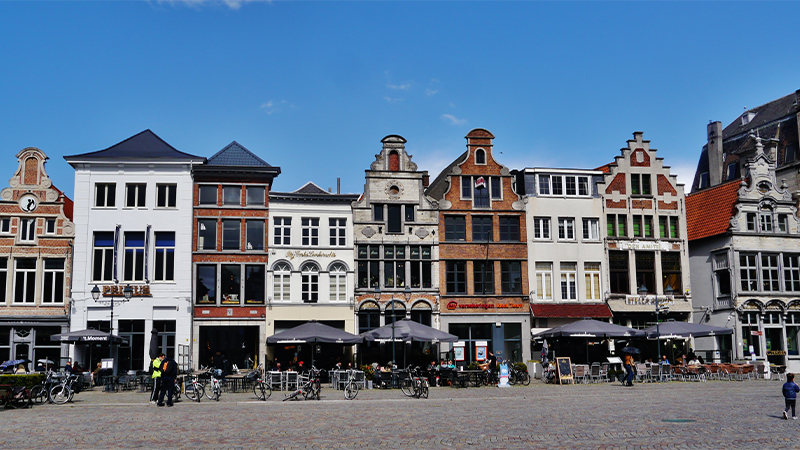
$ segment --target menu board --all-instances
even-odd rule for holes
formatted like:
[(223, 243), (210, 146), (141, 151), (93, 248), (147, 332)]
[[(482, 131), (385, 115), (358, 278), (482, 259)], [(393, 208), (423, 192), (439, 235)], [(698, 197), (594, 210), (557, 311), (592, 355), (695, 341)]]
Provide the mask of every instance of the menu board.
[(573, 377), (571, 365), (571, 361), (569, 357), (557, 357), (556, 360), (557, 373), (559, 381), (559, 384), (565, 384), (565, 382), (573, 383)]

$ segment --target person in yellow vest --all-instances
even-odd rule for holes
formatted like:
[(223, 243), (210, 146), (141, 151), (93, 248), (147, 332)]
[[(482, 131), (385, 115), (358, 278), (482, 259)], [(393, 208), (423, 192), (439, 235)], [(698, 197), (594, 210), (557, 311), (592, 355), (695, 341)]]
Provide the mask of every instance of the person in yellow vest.
[(165, 357), (165, 353), (160, 353), (157, 358), (152, 361), (152, 373), (151, 377), (153, 381), (153, 390), (151, 395), (150, 404), (156, 404), (158, 399), (159, 393), (162, 388), (162, 382), (160, 366)]

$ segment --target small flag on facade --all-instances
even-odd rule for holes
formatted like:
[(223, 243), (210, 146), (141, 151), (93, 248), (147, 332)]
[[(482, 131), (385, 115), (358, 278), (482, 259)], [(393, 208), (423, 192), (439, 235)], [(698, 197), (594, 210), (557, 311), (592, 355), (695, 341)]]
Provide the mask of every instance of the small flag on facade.
[(480, 176), (482, 177), (478, 177), (475, 181), (475, 188), (478, 189), (482, 189), (486, 188), (486, 183), (484, 177)]

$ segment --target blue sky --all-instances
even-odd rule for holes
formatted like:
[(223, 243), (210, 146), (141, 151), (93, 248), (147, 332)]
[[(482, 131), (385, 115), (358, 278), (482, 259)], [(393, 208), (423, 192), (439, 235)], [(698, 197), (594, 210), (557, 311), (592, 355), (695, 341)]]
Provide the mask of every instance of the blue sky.
[(539, 167), (594, 168), (610, 161), (638, 130), (689, 186), (710, 119), (730, 123), (747, 107), (752, 108), (800, 89), (800, 57), (795, 33), (800, 2), (730, 2), (414, 2), (192, 1), (0, 2), (0, 146), (10, 179), (18, 150), (31, 146), (41, 148), (50, 158), (46, 167), (55, 184), (72, 197), (75, 176), (62, 157), (106, 148), (148, 128), (181, 151), (207, 157), (235, 140), (281, 170), (272, 190), (293, 191), (309, 181), (335, 189), (337, 176), (342, 179), (342, 192), (362, 192), (365, 172), (387, 134), (403, 135), (415, 162), (434, 177), (466, 148), (464, 137), (472, 128), (486, 128), (495, 135), (495, 159), (510, 168)]

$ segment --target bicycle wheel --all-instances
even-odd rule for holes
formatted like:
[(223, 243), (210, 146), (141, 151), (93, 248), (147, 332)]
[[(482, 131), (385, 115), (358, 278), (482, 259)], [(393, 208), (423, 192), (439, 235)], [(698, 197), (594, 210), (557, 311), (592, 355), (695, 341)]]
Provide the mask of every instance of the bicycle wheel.
[(264, 401), (270, 397), (272, 392), (271, 388), (267, 383), (261, 382), (257, 382), (253, 387), (253, 391), (256, 397), (260, 400)]
[(296, 390), (286, 396), (282, 401), (286, 401), (294, 398), (301, 393), (301, 390)]
[(47, 399), (47, 394), (44, 389), (43, 385), (36, 385), (31, 390), (31, 399), (34, 404), (40, 404), (44, 403)]
[(26, 388), (16, 393), (7, 403), (8, 406), (15, 409), (20, 408), (28, 408), (31, 402), (30, 391)]
[(52, 402), (58, 404), (63, 404), (67, 402), (71, 397), (71, 391), (68, 386), (64, 385), (56, 385), (49, 391), (49, 397)]
[(402, 380), (400, 384), (401, 390), (403, 394), (409, 397), (415, 396), (413, 381), (411, 378), (407, 378), (403, 380)]
[(424, 380), (421, 384), (420, 389), (419, 398), (428, 398), (429, 388), (429, 386), (427, 380)]
[(508, 379), (508, 383), (511, 385), (515, 385), (517, 382), (517, 375), (515, 371), (511, 371), (509, 374)]
[(212, 389), (212, 399), (218, 402), (221, 395), (221, 387), (217, 384), (215, 384)]
[(526, 386), (530, 385), (531, 381), (530, 373), (526, 372), (522, 372), (520, 378), (521, 383), (525, 386)]
[(191, 383), (186, 386), (186, 390), (185, 395), (190, 399), (194, 401), (199, 402), (205, 393), (205, 389), (203, 388), (202, 384), (197, 383), (197, 384)]
[(354, 383), (351, 381), (345, 385), (344, 394), (345, 399), (351, 400), (355, 398), (357, 396), (358, 392), (358, 386)]

